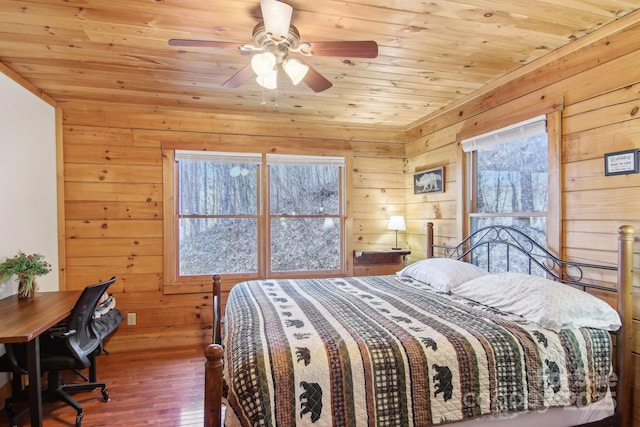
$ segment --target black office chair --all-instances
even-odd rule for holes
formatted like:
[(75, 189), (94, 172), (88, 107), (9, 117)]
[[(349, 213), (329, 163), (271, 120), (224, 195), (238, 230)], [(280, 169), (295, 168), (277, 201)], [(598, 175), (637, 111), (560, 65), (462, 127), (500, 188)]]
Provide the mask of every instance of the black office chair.
[[(94, 363), (94, 358), (102, 349), (102, 337), (96, 332), (92, 321), (94, 312), (100, 298), (110, 285), (116, 281), (116, 276), (107, 281), (88, 286), (83, 291), (71, 312), (70, 316), (61, 324), (51, 329), (40, 336), (40, 357), (41, 371), (48, 373), (47, 388), (43, 390), (43, 400), (61, 400), (74, 408), (77, 412), (75, 427), (81, 427), (83, 415), (82, 406), (69, 394), (86, 391), (91, 391), (101, 387), (102, 397), (105, 402), (109, 400), (109, 394), (104, 382), (93, 381), (78, 383), (64, 384), (61, 377), (61, 371), (76, 371), (91, 367)], [(14, 368), (14, 375), (26, 374), (26, 346), (19, 344), (7, 344), (6, 348), (9, 359)], [(29, 411), (28, 407), (16, 414), (13, 403), (17, 399), (13, 397), (6, 400), (5, 409), (12, 426), (16, 426), (17, 420)]]

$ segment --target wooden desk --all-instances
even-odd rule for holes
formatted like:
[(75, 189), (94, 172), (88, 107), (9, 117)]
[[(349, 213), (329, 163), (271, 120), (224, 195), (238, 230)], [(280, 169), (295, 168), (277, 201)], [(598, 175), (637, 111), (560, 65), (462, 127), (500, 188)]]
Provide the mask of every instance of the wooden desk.
[(0, 300), (0, 343), (26, 343), (28, 352), (29, 392), (31, 419), (31, 426), (41, 427), (43, 418), (42, 407), (39, 335), (68, 316), (80, 295), (81, 291), (66, 291), (64, 292), (45, 292), (37, 293), (33, 299), (27, 300), (18, 300), (17, 295), (12, 295)]

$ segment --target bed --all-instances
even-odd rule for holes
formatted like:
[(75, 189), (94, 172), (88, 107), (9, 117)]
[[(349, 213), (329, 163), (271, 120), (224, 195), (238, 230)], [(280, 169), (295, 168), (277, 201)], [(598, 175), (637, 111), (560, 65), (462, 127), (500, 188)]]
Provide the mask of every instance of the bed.
[[(515, 229), (498, 226), (481, 230), (452, 248), (433, 245), (433, 226), (428, 224), (428, 258), (408, 266), (398, 275), (315, 279), (246, 281), (234, 286), (228, 298), (223, 332), (220, 321), (219, 276), (214, 276), (214, 342), (205, 351), (205, 424), (220, 425), (223, 394), (225, 398), (225, 425), (400, 425), (509, 426), (544, 425), (548, 427), (580, 425), (599, 426), (628, 425), (629, 405), (630, 342), (631, 305), (634, 228), (627, 226), (619, 227), (619, 249), (617, 266), (566, 262), (558, 259)], [(617, 310), (611, 310), (606, 294), (612, 294)], [(616, 371), (612, 371), (614, 341)], [(617, 282), (615, 289), (606, 282)]]

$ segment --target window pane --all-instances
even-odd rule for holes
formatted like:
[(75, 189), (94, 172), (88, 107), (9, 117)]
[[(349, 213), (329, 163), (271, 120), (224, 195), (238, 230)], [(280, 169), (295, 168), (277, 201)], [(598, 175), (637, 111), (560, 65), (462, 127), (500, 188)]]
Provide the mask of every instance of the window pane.
[(321, 218), (301, 218), (281, 217), (271, 219), (271, 271), (278, 271), (338, 270), (340, 266), (340, 219), (331, 217)]
[(181, 276), (235, 273), (257, 272), (258, 259), (257, 240), (257, 218), (181, 218), (179, 222), (179, 239), (180, 243), (179, 270)]
[[(513, 228), (528, 237), (523, 237), (518, 233), (503, 229), (498, 236), (491, 229), (479, 236), (494, 237), (506, 242), (510, 245), (492, 245), (488, 255), (486, 246), (479, 252), (474, 251), (472, 262), (492, 272), (513, 271), (545, 276), (545, 271), (538, 265), (545, 265), (543, 249), (547, 247), (547, 238), (546, 221), (549, 210), (548, 198), (549, 192), (549, 147), (545, 121), (538, 117), (463, 142), (473, 153), (470, 175), (473, 179), (472, 208), (470, 222), (472, 234), (486, 227), (498, 226)], [(534, 262), (522, 252), (538, 254)]]
[[(179, 276), (257, 272), (258, 260), (257, 220), (258, 204), (258, 165), (252, 163), (191, 160), (179, 160), (179, 205), (178, 209), (179, 241)], [(221, 215), (232, 216), (220, 219)]]
[(258, 165), (249, 163), (238, 163), (193, 161), (181, 160), (179, 164), (179, 182), (180, 192), (179, 215), (253, 215), (257, 214), (258, 198), (257, 185)]
[[(485, 227), (496, 226), (495, 225), (513, 227), (531, 238), (542, 247), (546, 247), (546, 217), (475, 217), (471, 219), (472, 225), (472, 230), (476, 231)], [(506, 246), (500, 245), (495, 245), (491, 247), (491, 257), (489, 260), (486, 253), (481, 251), (474, 254), (473, 263), (494, 273), (506, 271), (507, 256), (506, 251)], [(529, 258), (518, 251), (514, 249), (509, 249), (509, 261), (510, 271), (516, 272), (529, 273), (531, 266), (531, 274), (544, 276), (545, 272), (541, 269), (529, 264)]]
[(270, 169), (270, 214), (311, 215), (337, 215), (339, 211), (339, 179), (340, 167), (324, 165), (285, 165), (271, 164)]
[(548, 168), (547, 133), (514, 141), (476, 151), (476, 212), (485, 213), (547, 212), (548, 208)]

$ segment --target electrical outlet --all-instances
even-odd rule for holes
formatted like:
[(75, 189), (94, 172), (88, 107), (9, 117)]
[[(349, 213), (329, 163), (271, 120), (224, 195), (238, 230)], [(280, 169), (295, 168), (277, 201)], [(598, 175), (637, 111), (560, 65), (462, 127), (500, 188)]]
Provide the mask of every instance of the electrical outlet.
[(131, 313), (127, 313), (127, 325), (133, 326), (136, 325), (137, 318), (136, 317), (136, 313), (134, 312), (129, 312)]

